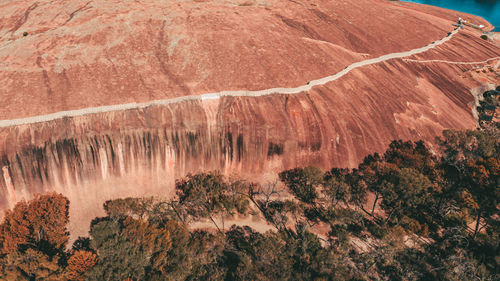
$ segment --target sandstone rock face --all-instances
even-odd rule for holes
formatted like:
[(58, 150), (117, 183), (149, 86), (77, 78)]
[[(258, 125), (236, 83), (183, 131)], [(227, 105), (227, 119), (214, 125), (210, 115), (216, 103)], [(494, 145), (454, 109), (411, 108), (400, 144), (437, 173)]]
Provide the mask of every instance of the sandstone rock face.
[[(480, 33), (469, 28), (460, 31), (443, 44), (411, 56), (387, 60), (354, 69), (338, 79), (297, 94), (276, 94), (259, 97), (225, 96), (214, 99), (184, 98), (225, 91), (253, 91), (271, 88), (294, 88), (341, 71), (350, 65), (388, 54), (402, 52), (425, 46), (443, 38), (453, 30), (452, 22), (459, 16), (490, 27), (488, 23), (476, 17), (427, 6), (377, 0), (339, 1), (253, 1), (249, 0), (219, 1), (99, 0), (91, 1), (7, 0), (0, 3), (0, 122), (32, 117), (29, 122), (0, 126), (0, 209), (10, 208), (19, 200), (31, 198), (35, 193), (53, 190), (64, 193), (71, 201), (71, 227), (74, 235), (84, 235), (90, 219), (102, 213), (102, 203), (107, 199), (129, 196), (172, 196), (174, 179), (195, 171), (219, 169), (228, 174), (236, 173), (254, 180), (267, 180), (261, 176), (297, 166), (314, 165), (327, 169), (334, 166), (353, 167), (368, 153), (383, 150), (392, 139), (423, 139), (430, 142), (446, 128), (473, 128), (476, 123), (471, 111), (473, 97), (468, 91), (482, 84), (498, 84), (498, 61), (500, 48), (493, 43), (479, 38)], [(114, 110), (37, 122), (37, 116), (114, 105), (151, 102), (155, 100), (170, 101), (136, 109)], [(491, 64), (492, 73), (483, 75), (473, 70)]]

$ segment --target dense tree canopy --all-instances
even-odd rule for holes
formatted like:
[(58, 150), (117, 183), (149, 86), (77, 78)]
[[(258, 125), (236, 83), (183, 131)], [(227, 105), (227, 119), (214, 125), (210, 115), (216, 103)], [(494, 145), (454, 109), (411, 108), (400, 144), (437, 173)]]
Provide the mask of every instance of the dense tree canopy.
[[(225, 177), (217, 172), (190, 174), (176, 182), (177, 197), (168, 200), (160, 198), (126, 198), (107, 201), (104, 205), (106, 216), (93, 220), (88, 237), (79, 237), (71, 247), (67, 247), (68, 200), (60, 194), (41, 195), (28, 202), (20, 202), (6, 214), (0, 229), (0, 279), (5, 280), (499, 280), (499, 243), (500, 141), (494, 128), (477, 131), (445, 131), (438, 141), (439, 151), (435, 154), (422, 142), (393, 141), (385, 153), (368, 155), (356, 169), (334, 168), (325, 172), (313, 167), (297, 168), (281, 172), (278, 176), (281, 181), (262, 185)], [(235, 217), (251, 218), (251, 225), (224, 226), (225, 221)], [(260, 220), (265, 220), (272, 229), (264, 231)]]
[(60, 194), (48, 194), (39, 196), (28, 202), (20, 201), (13, 209), (5, 213), (4, 221), (0, 226), (0, 279), (11, 280), (42, 280), (46, 279), (59, 280), (63, 275), (63, 271), (57, 264), (65, 259), (65, 247), (69, 237), (66, 227), (69, 218), (68, 214), (69, 200)]

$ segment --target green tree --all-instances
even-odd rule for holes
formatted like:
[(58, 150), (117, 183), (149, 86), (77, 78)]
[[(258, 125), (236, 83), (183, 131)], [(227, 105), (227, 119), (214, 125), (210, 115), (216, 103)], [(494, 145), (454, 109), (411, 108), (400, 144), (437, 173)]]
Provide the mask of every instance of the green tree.
[(28, 281), (35, 280), (64, 280), (63, 275), (63, 269), (58, 264), (57, 260), (50, 257), (44, 253), (35, 249), (30, 248), (22, 252), (16, 251), (10, 253), (0, 261), (0, 280), (24, 280)]
[(487, 159), (491, 157), (498, 158), (500, 154), (500, 140), (495, 136), (495, 132), (484, 130), (466, 130), (462, 131), (454, 130), (445, 130), (443, 133), (443, 137), (436, 140), (443, 152), (443, 161), (449, 165), (454, 166), (460, 173), (463, 169), (463, 163), (468, 160), (472, 160), (478, 158)]
[(104, 208), (108, 216), (114, 218), (137, 217), (156, 224), (162, 224), (171, 219), (175, 219), (183, 221), (185, 217), (185, 213), (179, 213), (176, 202), (172, 201), (167, 201), (162, 199), (148, 198), (132, 198), (128, 198), (109, 200), (104, 203)]
[(95, 265), (87, 274), (88, 280), (124, 280), (128, 278), (135, 280), (143, 280), (146, 275), (146, 267), (151, 263), (146, 253), (142, 250), (140, 246), (131, 242), (121, 234), (120, 227), (120, 222), (108, 219), (104, 219), (93, 224), (90, 231), (91, 239), (91, 247), (96, 251), (98, 258)]
[[(497, 207), (499, 203), (498, 199), (500, 196), (500, 158), (495, 158), (491, 157), (487, 159), (480, 158), (473, 160), (468, 160), (464, 165), (464, 174), (462, 183), (465, 187), (467, 193), (471, 195), (473, 202), (469, 204), (469, 208), (476, 218), (474, 233), (474, 238), (480, 229), (487, 226), (488, 221), (495, 215), (498, 215), (499, 212)], [(480, 227), (483, 218), (486, 219), (484, 227)]]
[(160, 276), (162, 276), (167, 280), (183, 280), (191, 271), (195, 260), (198, 256), (195, 250), (193, 250), (195, 244), (190, 241), (191, 237), (189, 232), (185, 225), (173, 220), (168, 220), (164, 226), (165, 230), (169, 232), (172, 243), (172, 245), (168, 250), (167, 257), (160, 272)]
[(335, 207), (339, 203), (344, 203), (346, 207), (350, 204), (354, 204), (356, 206), (361, 206), (365, 203), (367, 194), (366, 186), (362, 184), (356, 184), (359, 180), (356, 173), (347, 169), (332, 168), (329, 172), (325, 173), (324, 180), (324, 192), (329, 200), (330, 207)]
[(191, 260), (191, 267), (189, 272), (185, 279), (188, 280), (225, 280), (227, 275), (227, 270), (223, 263), (223, 253), (225, 245), (225, 235), (219, 232), (215, 235), (204, 231), (195, 231), (191, 233), (189, 242), (191, 254), (193, 258)]
[[(498, 214), (498, 200), (500, 193), (500, 140), (496, 135), (495, 131), (487, 130), (475, 131), (471, 130), (463, 131), (455, 131), (451, 130), (443, 132), (443, 138), (438, 140), (444, 153), (443, 158), (443, 165), (445, 166), (447, 183), (448, 183), (447, 189), (449, 196), (457, 203), (459, 207), (467, 209), (469, 213), (475, 216), (475, 227), (473, 235), (474, 237), (483, 227), (487, 227), (492, 217)], [(481, 225), (482, 220), (485, 224)]]
[(323, 172), (317, 168), (309, 166), (304, 168), (297, 168), (281, 172), (279, 175), (280, 180), (290, 189), (297, 198), (303, 202), (308, 203), (314, 203), (314, 200), (318, 197), (318, 193), (316, 188), (323, 183)]
[(121, 234), (131, 242), (140, 248), (140, 250), (148, 256), (152, 270), (157, 270), (163, 274), (165, 273), (164, 268), (168, 263), (168, 252), (172, 244), (169, 231), (164, 228), (160, 228), (150, 224), (148, 221), (142, 220), (136, 220), (129, 217), (122, 221), (122, 225)]
[[(196, 219), (201, 218), (209, 218), (219, 231), (222, 232), (224, 225), (224, 216), (228, 215), (232, 215), (237, 212), (244, 213), (248, 205), (248, 198), (246, 194), (246, 190), (240, 188), (246, 187), (237, 182), (233, 183), (228, 183), (220, 173), (216, 172), (209, 173), (189, 174), (186, 178), (176, 181), (177, 194), (179, 198), (179, 202), (189, 215)], [(215, 218), (220, 215), (222, 223), (222, 228), (216, 223)]]
[(359, 165), (358, 169), (353, 171), (356, 181), (355, 185), (362, 186), (362, 188), (371, 191), (375, 196), (375, 197), (370, 214), (374, 217), (377, 204), (382, 197), (386, 189), (391, 188), (389, 183), (392, 182), (399, 171), (398, 167), (394, 164), (383, 161), (378, 154), (374, 154), (365, 158), (363, 162)]
[[(428, 222), (424, 218), (426, 214), (424, 213), (427, 208), (427, 205), (429, 201), (434, 195), (431, 181), (424, 175), (417, 170), (412, 168), (403, 168), (397, 172), (397, 174), (389, 180), (383, 183), (382, 193), (383, 199), (381, 206), (387, 213), (386, 221), (392, 221), (398, 224), (405, 217), (412, 218), (420, 222)], [(420, 231), (420, 226), (415, 229)]]

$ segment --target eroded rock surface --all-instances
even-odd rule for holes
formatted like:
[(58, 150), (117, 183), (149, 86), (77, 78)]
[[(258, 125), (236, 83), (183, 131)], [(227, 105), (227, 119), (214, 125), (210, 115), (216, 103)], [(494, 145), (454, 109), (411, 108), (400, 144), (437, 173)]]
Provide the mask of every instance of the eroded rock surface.
[[(353, 167), (368, 153), (383, 151), (392, 139), (422, 139), (431, 142), (446, 128), (474, 128), (476, 123), (470, 109), (475, 98), (468, 92), (477, 85), (498, 83), (500, 48), (492, 42), (480, 39), (478, 31), (466, 28), (441, 45), (419, 54), (357, 68), (336, 80), (295, 95), (278, 94), (261, 97), (226, 97), (204, 100), (199, 99), (129, 110), (108, 112), (0, 128), (0, 210), (12, 207), (15, 202), (39, 192), (56, 190), (70, 197), (73, 236), (84, 234), (88, 226), (88, 220), (102, 213), (101, 205), (107, 199), (129, 196), (172, 195), (174, 179), (194, 171), (220, 169), (227, 174), (235, 173), (257, 180), (281, 170), (304, 165)], [(292, 88), (337, 73), (352, 64), (388, 54), (419, 48), (441, 39), (454, 29), (452, 23), (459, 17), (490, 26), (479, 18), (441, 9), (407, 3), (373, 0), (343, 1), (207, 1), (109, 0), (103, 1), (7, 0), (0, 3), (0, 121), (86, 108), (194, 96), (223, 91), (258, 90), (279, 87)], [(493, 70), (484, 75), (473, 70), (486, 66)]]

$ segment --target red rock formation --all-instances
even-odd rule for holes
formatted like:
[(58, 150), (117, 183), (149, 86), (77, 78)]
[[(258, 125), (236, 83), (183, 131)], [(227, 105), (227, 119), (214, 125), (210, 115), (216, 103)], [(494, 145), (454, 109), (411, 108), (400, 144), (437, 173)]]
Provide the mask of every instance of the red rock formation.
[[(84, 234), (88, 219), (100, 214), (102, 201), (126, 196), (171, 195), (173, 179), (194, 171), (216, 169), (251, 177), (272, 173), (295, 166), (314, 165), (326, 168), (333, 166), (354, 166), (369, 152), (382, 151), (392, 139), (424, 139), (431, 142), (445, 128), (474, 128), (475, 122), (470, 109), (473, 99), (468, 90), (484, 82), (481, 77), (469, 73), (475, 64), (452, 64), (447, 62), (479, 62), (500, 56), (500, 47), (479, 38), (479, 32), (467, 28), (442, 45), (425, 52), (403, 59), (395, 59), (354, 69), (339, 79), (296, 95), (275, 95), (260, 97), (224, 97), (212, 100), (193, 100), (144, 108), (93, 114), (44, 122), (0, 128), (0, 209), (9, 208), (15, 200), (32, 197), (34, 193), (52, 190), (62, 192), (70, 198), (73, 235)], [(111, 0), (103, 1), (7, 0), (0, 5), (0, 53), (0, 120), (30, 117), (68, 110), (182, 97), (231, 90), (258, 90), (277, 87), (297, 87), (310, 81), (337, 73), (352, 63), (425, 46), (446, 36), (458, 16), (490, 26), (479, 18), (437, 8), (406, 3), (372, 0), (344, 1), (204, 1)]]

